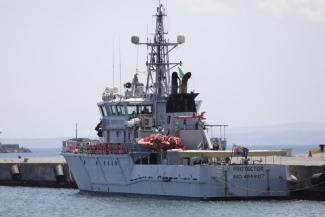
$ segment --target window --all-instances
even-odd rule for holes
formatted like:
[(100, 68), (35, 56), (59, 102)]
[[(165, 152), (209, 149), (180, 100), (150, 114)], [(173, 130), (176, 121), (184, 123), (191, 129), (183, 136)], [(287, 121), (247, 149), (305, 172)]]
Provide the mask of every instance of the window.
[(117, 115), (122, 115), (122, 111), (121, 106), (116, 105), (118, 106), (116, 106)]
[(107, 116), (108, 115), (106, 110), (105, 106), (100, 106), (100, 109), (103, 116)]
[(151, 114), (152, 112), (152, 106), (148, 105), (144, 105), (146, 106), (139, 106), (139, 112), (142, 114)]
[(111, 112), (111, 115), (116, 115), (117, 113), (116, 106), (110, 106), (112, 114)]
[(111, 116), (112, 114), (111, 113), (110, 106), (109, 105), (105, 105), (107, 116)]
[(102, 116), (106, 117), (104, 116), (107, 116), (106, 110), (104, 106), (99, 106), (100, 112), (102, 115)]
[(137, 113), (137, 107), (134, 105), (129, 105), (127, 108), (128, 115), (136, 115)]
[(148, 114), (152, 114), (153, 113), (151, 104), (150, 106), (145, 106), (145, 108), (148, 112)]
[(121, 109), (122, 115), (127, 115), (126, 107), (123, 105), (121, 105)]
[(129, 115), (146, 114), (152, 114), (153, 110), (152, 112), (152, 105), (137, 105), (139, 106), (133, 105), (128, 105), (127, 108), (127, 114)]

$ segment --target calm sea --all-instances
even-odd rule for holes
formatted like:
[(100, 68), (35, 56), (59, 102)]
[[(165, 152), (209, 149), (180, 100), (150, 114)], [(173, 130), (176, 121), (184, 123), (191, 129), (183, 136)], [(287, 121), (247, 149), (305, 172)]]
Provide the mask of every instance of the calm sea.
[(219, 201), (207, 202), (157, 199), (139, 198), (109, 197), (81, 194), (77, 190), (19, 187), (0, 187), (0, 216), (3, 217), (89, 217), (147, 217), (168, 217), (183, 217), (196, 216), (213, 217), (217, 216), (224, 217), (240, 216), (259, 217), (263, 216), (274, 217), (321, 217), (325, 216), (325, 202), (307, 201), (291, 200), (293, 201)]

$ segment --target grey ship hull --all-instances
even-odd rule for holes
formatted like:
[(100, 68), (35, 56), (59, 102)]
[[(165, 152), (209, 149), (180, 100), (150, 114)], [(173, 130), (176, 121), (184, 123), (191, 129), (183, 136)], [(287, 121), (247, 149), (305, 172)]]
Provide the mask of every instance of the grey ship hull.
[(251, 198), (273, 198), (277, 197), (285, 198), (289, 196), (287, 180), (288, 168), (286, 165), (170, 165), (166, 164), (152, 165), (144, 165), (134, 164), (130, 155), (97, 155), (65, 153), (63, 154), (69, 165), (80, 191), (114, 194), (168, 197), (179, 197), (191, 199), (201, 199), (210, 200), (214, 199)]

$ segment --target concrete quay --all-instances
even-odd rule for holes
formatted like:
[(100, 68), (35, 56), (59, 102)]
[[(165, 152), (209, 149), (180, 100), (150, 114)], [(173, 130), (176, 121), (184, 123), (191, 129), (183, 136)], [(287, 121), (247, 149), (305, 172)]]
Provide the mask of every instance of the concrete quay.
[(283, 164), (289, 165), (289, 173), (297, 178), (297, 182), (293, 184), (291, 193), (291, 197), (297, 199), (320, 200), (325, 200), (325, 152), (315, 152), (309, 155), (302, 156), (288, 157), (281, 160)]
[(7, 159), (0, 159), (0, 185), (15, 186), (26, 186), (49, 187), (72, 188), (76, 188), (76, 185), (71, 174), (68, 166), (63, 157), (59, 156), (58, 157), (44, 158), (39, 158)]

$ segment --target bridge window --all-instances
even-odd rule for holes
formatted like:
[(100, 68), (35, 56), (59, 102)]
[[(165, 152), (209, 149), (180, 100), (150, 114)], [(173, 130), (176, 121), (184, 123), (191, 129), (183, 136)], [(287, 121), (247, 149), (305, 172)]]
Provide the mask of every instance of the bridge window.
[(132, 115), (145, 114), (152, 114), (152, 105), (131, 105), (127, 106), (127, 111), (128, 115)]
[(122, 114), (121, 107), (122, 106), (116, 106), (116, 113), (117, 115), (121, 115)]
[(137, 110), (137, 106), (134, 105), (130, 105), (127, 107), (128, 115), (134, 115), (138, 114)]
[(117, 111), (116, 106), (110, 106), (112, 114), (110, 115), (117, 115)]
[(107, 113), (109, 116), (113, 115), (112, 109), (111, 106), (107, 105), (106, 107)]
[(105, 104), (107, 105), (100, 106), (100, 110), (103, 116), (107, 116), (122, 115), (127, 115), (127, 112), (125, 106), (121, 105), (109, 105)]
[(104, 116), (110, 116), (111, 114), (111, 113), (110, 109), (108, 105), (104, 105), (106, 106), (102, 106), (102, 111), (103, 109)]
[(122, 105), (117, 105), (116, 108), (119, 116), (120, 115), (126, 115), (125, 107)]
[(100, 106), (100, 110), (103, 117), (104, 115), (104, 117), (107, 116), (107, 112), (105, 107), (104, 106)]
[(122, 115), (127, 115), (127, 111), (125, 106), (122, 105), (121, 108)]
[(139, 109), (138, 109), (141, 114), (151, 114), (152, 112), (152, 106), (148, 105), (144, 105), (146, 106), (139, 106)]

